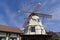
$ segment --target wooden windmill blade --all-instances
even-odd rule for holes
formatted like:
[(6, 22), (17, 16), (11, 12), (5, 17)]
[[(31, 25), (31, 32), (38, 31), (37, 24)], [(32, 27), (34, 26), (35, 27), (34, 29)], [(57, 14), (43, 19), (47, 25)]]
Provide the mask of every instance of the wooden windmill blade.
[(27, 10), (21, 10), (21, 12), (26, 13), (36, 13), (38, 10), (41, 4), (42, 3), (38, 3), (35, 7), (33, 11), (32, 12)]
[(28, 23), (29, 25), (29, 21), (31, 17), (28, 17), (24, 24), (23, 25), (24, 29)]
[(26, 13), (33, 13), (31, 11), (25, 10), (21, 10), (21, 12)]
[(52, 15), (46, 14), (36, 13), (37, 15), (41, 17), (52, 18)]
[(33, 11), (33, 13), (37, 12), (41, 4), (42, 3), (38, 3), (35, 7)]

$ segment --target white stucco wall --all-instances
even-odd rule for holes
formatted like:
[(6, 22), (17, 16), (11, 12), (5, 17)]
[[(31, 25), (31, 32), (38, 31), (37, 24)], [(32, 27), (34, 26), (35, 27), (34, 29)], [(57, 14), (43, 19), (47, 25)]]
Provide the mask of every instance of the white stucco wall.
[[(5, 40), (6, 39), (6, 40), (9, 40), (11, 36), (12, 38), (17, 38), (17, 40), (19, 40), (21, 39), (19, 34), (13, 34), (13, 33), (4, 33), (4, 32), (0, 32), (0, 37), (2, 37), (2, 39), (1, 40), (4, 39)], [(6, 38), (4, 39), (4, 38)]]
[[(45, 35), (46, 33), (41, 21), (39, 23), (38, 19), (39, 21), (39, 17), (37, 16), (32, 16), (32, 18), (31, 18), (27, 27), (28, 27), (26, 30), (25, 34), (30, 35), (37, 34), (41, 34)], [(31, 28), (34, 24), (35, 26), (35, 32), (31, 32)]]

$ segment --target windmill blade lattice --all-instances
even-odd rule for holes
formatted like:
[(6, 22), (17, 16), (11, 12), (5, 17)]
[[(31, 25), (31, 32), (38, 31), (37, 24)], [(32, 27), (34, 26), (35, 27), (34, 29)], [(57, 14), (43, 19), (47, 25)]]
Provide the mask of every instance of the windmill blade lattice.
[(52, 15), (47, 14), (37, 13), (39, 17), (40, 16), (41, 17), (52, 18)]
[(39, 8), (41, 5), (41, 3), (38, 3), (35, 7), (33, 11), (33, 13), (37, 12)]

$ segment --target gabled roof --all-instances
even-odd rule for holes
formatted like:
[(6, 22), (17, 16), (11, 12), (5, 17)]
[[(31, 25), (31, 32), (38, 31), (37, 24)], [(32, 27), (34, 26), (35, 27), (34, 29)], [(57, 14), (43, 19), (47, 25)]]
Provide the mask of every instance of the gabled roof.
[(19, 33), (21, 33), (21, 30), (19, 28), (15, 27), (8, 26), (2, 25), (0, 25), (0, 31), (7, 32)]

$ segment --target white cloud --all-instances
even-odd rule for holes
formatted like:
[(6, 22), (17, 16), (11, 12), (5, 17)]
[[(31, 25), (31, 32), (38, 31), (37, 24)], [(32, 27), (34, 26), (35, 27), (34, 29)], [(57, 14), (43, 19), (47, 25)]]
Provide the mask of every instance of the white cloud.
[(51, 14), (53, 15), (53, 19), (55, 19), (60, 20), (60, 6), (56, 7), (57, 8), (50, 10), (52, 11)]
[(60, 5), (58, 6), (57, 6), (54, 8), (50, 10), (53, 17), (50, 22), (49, 20), (45, 25), (49, 25), (52, 26), (47, 28), (53, 31), (60, 31), (59, 29), (60, 27)]
[[(8, 6), (8, 5), (4, 3), (0, 3), (0, 6), (4, 7), (4, 9), (8, 18), (10, 23), (12, 24), (12, 23), (16, 26), (18, 26), (18, 24), (16, 20), (15, 19), (15, 18), (17, 14), (18, 13), (12, 12), (11, 11)], [(4, 15), (0, 16), (0, 19), (2, 19), (2, 17), (6, 18), (3, 16)], [(3, 22), (2, 24), (5, 24), (7, 22)], [(7, 25), (8, 25), (9, 24), (7, 24)], [(1, 23), (0, 23), (0, 24), (1, 24)]]
[(54, 3), (58, 1), (57, 0), (51, 0), (53, 4)]

